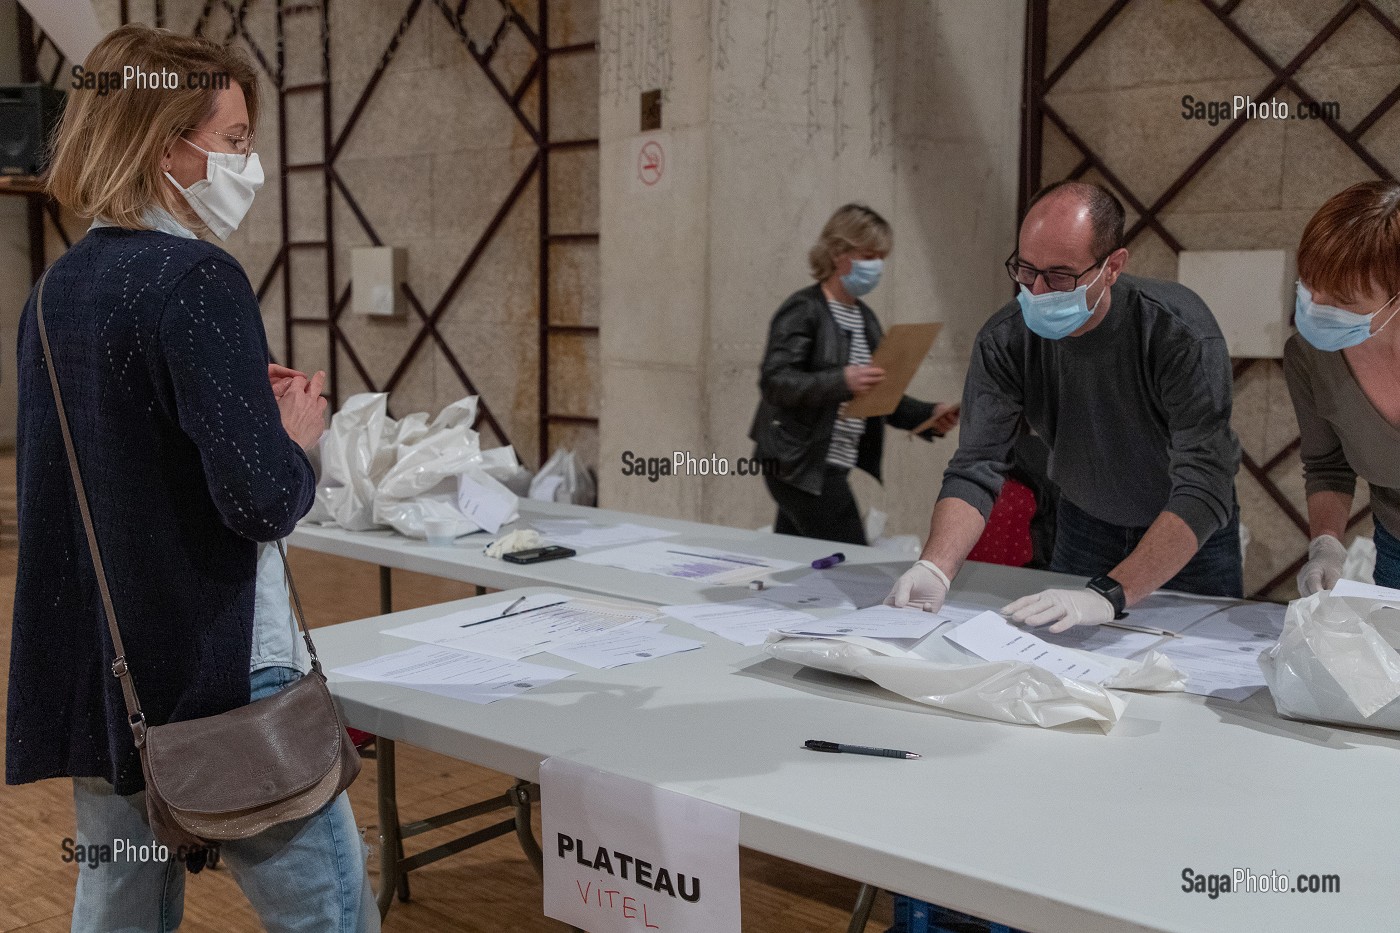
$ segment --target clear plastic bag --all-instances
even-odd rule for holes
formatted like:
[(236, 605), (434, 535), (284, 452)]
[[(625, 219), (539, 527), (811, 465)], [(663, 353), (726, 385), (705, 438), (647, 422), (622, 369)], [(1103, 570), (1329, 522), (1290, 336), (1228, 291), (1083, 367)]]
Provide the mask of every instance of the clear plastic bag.
[(546, 462), (530, 483), (529, 499), (590, 505), (596, 504), (596, 485), (590, 471), (581, 463), (573, 452), (566, 449), (558, 449)]
[(365, 393), (350, 397), (335, 415), (321, 442), (323, 481), (308, 520), (333, 522), (353, 531), (388, 525), (408, 537), (425, 538), (425, 520), (453, 521), (453, 536), (477, 531), (480, 526), (458, 506), (458, 477), (465, 475), (490, 488), (509, 504), (513, 519), (518, 497), (501, 483), (517, 474), (521, 467), (511, 446), (482, 451), (478, 433), (471, 428), (477, 413), (477, 397), (467, 397), (447, 405), (431, 422), (424, 411), (396, 420), (387, 415), (387, 394)]
[(1261, 654), (1258, 660), (1279, 714), (1289, 718), (1400, 730), (1400, 614), (1400, 608), (1373, 600), (1355, 597), (1335, 597), (1326, 591), (1290, 603), (1278, 644)]
[(1105, 686), (1064, 678), (1033, 665), (1012, 661), (987, 662), (966, 655), (935, 631), (911, 652), (879, 640), (849, 636), (822, 638), (770, 635), (765, 651), (774, 657), (802, 665), (871, 681), (882, 687), (921, 704), (1005, 722), (1051, 727), (1084, 720), (1110, 725), (1120, 718), (1128, 700), (1109, 691), (1109, 686), (1121, 689), (1180, 691), (1184, 680), (1164, 656), (1154, 651), (1138, 661), (1123, 661), (1118, 675)]

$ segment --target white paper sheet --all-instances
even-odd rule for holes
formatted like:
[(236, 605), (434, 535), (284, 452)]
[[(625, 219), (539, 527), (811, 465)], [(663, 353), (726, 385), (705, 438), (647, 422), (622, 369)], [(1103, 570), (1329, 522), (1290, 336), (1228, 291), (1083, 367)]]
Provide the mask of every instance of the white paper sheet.
[(661, 611), (667, 615), (711, 632), (723, 638), (749, 647), (763, 644), (769, 632), (788, 626), (804, 624), (815, 617), (805, 613), (787, 609), (760, 598), (752, 598), (731, 602), (665, 606)]
[(982, 613), (987, 612), (989, 607), (949, 600), (945, 602), (935, 615), (950, 622), (959, 623), (965, 622)]
[(677, 578), (717, 582), (729, 582), (761, 578), (772, 572), (790, 569), (798, 565), (792, 562), (693, 545), (658, 545), (654, 543), (643, 543), (579, 555), (572, 560)]
[(921, 638), (949, 620), (949, 616), (908, 608), (897, 608), (879, 605), (853, 612), (783, 627), (783, 633), (794, 634), (859, 636), (896, 640)]
[(987, 610), (945, 633), (947, 639), (987, 661), (1019, 661), (1034, 665), (1062, 677), (1098, 684), (1117, 673), (1118, 665), (1086, 659), (1047, 642), (1027, 630), (1011, 624), (996, 612)]
[(1335, 597), (1357, 597), (1381, 601), (1400, 605), (1400, 590), (1375, 585), (1347, 579), (1341, 579), (1336, 582), (1330, 594)]
[[(1165, 636), (1127, 631), (1110, 626), (1076, 626), (1062, 633), (1050, 634), (1046, 626), (1036, 629), (1026, 629), (1050, 644), (1082, 650), (1124, 659), (1135, 657), (1154, 647), (1160, 648), (1178, 640)], [(1172, 594), (1152, 594), (1132, 607), (1123, 623), (1179, 633), (1231, 605), (1231, 601), (1185, 597)]]
[[(1165, 636), (1133, 632), (1106, 626), (1079, 625), (1059, 634), (1048, 633), (1048, 626), (1027, 629), (1051, 644), (1094, 652), (1113, 657), (1127, 659), (1143, 652), (1164, 641), (1175, 640)], [(1131, 616), (1126, 622), (1136, 625)]]
[(550, 654), (598, 669), (608, 669), (703, 647), (705, 642), (664, 633), (664, 624), (643, 622), (615, 629), (551, 650)]
[(763, 597), (786, 606), (799, 609), (838, 608), (858, 609), (880, 604), (889, 593), (896, 579), (874, 568), (855, 566), (838, 566), (825, 570), (811, 572), (795, 580), (768, 587), (762, 591)]
[(360, 679), (397, 685), (475, 703), (482, 704), (517, 695), (533, 687), (549, 683), (571, 676), (572, 671), (430, 645), (420, 645), (361, 663), (335, 668), (333, 672)]
[(1232, 606), (1192, 627), (1179, 638), (1165, 639), (1160, 649), (1187, 678), (1185, 692), (1239, 701), (1247, 698), (1266, 684), (1258, 660), (1258, 655), (1276, 643), (1283, 627), (1285, 607), (1260, 602)]
[(463, 513), (487, 532), (495, 535), (504, 523), (510, 520), (516, 511), (516, 497), (502, 484), (482, 472), (480, 480), (464, 473), (458, 476), (458, 506)]
[(1230, 600), (1183, 596), (1172, 594), (1157, 593), (1148, 596), (1129, 609), (1128, 616), (1121, 621), (1128, 624), (1176, 632), (1181, 632), (1203, 619), (1233, 604)]
[(598, 633), (656, 617), (654, 611), (547, 593), (530, 595), (505, 618), (499, 618), (516, 600), (504, 599), (485, 607), (476, 607), (399, 628), (385, 630), (386, 634), (458, 649), (517, 659), (572, 643)]
[(437, 643), (460, 636), (465, 625), (497, 617), (509, 611), (514, 613), (568, 600), (566, 595), (546, 591), (521, 598), (513, 597), (506, 593), (501, 593), (496, 601), (406, 625), (384, 630), (388, 634), (421, 642)]
[(570, 519), (544, 520), (532, 520), (532, 525), (548, 543), (561, 545), (577, 550), (617, 547), (675, 536), (679, 533), (632, 523), (624, 523), (608, 526), (598, 526), (585, 519)]

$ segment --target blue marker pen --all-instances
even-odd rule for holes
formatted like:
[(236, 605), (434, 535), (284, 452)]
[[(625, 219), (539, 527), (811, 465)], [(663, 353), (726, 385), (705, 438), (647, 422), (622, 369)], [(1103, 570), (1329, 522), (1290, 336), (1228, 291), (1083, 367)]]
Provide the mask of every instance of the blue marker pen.
[(811, 562), (811, 567), (818, 570), (833, 567), (845, 560), (844, 553), (837, 552), (829, 556), (815, 560)]

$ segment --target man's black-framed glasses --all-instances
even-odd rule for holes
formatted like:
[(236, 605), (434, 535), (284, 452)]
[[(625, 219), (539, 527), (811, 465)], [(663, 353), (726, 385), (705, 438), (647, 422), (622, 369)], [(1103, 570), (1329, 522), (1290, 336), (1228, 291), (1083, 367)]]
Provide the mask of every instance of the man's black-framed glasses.
[(1038, 277), (1043, 277), (1048, 287), (1053, 291), (1073, 291), (1077, 286), (1080, 279), (1096, 269), (1112, 255), (1111, 251), (1082, 271), (1077, 273), (1060, 270), (1043, 270), (1020, 261), (1018, 254), (1014, 252), (1006, 259), (1005, 266), (1008, 274), (1014, 283), (1031, 289)]

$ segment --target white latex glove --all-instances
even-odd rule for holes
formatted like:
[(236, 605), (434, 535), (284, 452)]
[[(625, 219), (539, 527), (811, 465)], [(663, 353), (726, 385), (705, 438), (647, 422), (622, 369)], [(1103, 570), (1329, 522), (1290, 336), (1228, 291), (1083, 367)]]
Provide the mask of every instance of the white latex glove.
[(1047, 631), (1060, 634), (1075, 625), (1096, 625), (1114, 620), (1115, 612), (1111, 603), (1102, 595), (1087, 589), (1050, 589), (1018, 599), (999, 611), (1013, 622), (1035, 627), (1055, 622)]
[(1297, 583), (1300, 596), (1306, 597), (1323, 590), (1330, 590), (1341, 577), (1347, 552), (1342, 542), (1332, 535), (1321, 535), (1310, 542), (1307, 561), (1298, 574)]
[(884, 601), (885, 605), (902, 608), (907, 607), (933, 612), (941, 608), (950, 586), (950, 581), (940, 568), (929, 560), (919, 560), (897, 580), (890, 593)]

